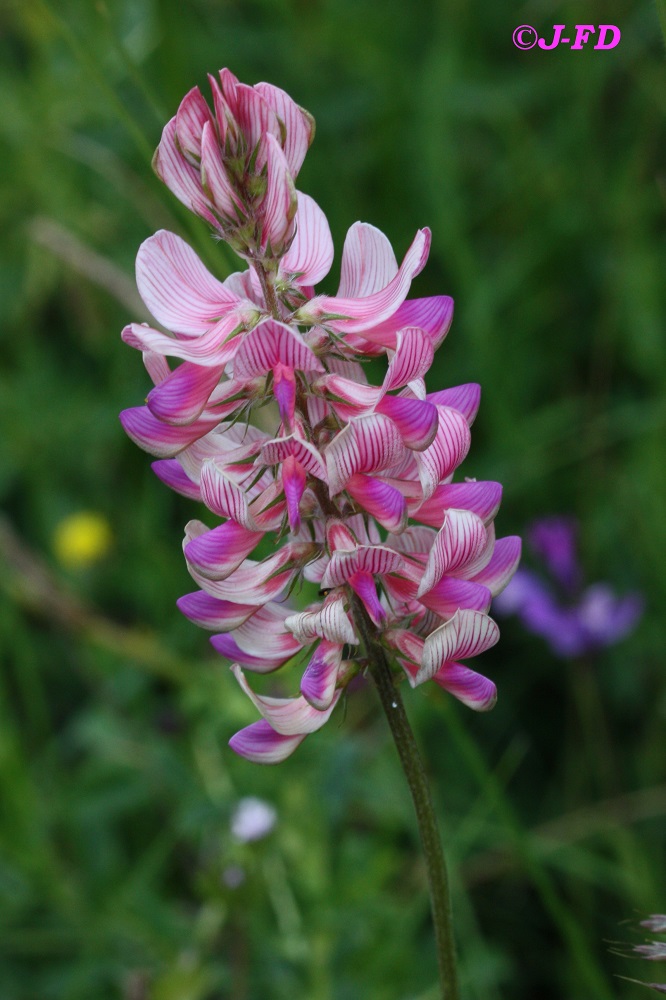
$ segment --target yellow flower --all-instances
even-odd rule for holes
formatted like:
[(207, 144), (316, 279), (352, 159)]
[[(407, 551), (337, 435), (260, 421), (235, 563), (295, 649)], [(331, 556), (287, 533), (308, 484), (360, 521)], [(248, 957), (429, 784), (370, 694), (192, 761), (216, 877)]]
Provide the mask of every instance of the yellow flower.
[(96, 562), (105, 556), (111, 547), (112, 539), (111, 530), (107, 520), (100, 514), (82, 511), (65, 517), (57, 526), (53, 535), (53, 549), (59, 561), (68, 568), (83, 568)]

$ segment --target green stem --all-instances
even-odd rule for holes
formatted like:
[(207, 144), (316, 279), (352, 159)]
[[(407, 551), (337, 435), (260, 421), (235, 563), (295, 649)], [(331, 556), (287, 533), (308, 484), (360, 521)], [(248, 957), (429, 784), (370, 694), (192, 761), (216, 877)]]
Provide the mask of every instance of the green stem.
[(377, 689), (409, 787), (416, 814), (427, 871), (439, 969), (442, 1000), (459, 1000), (459, 991), (451, 906), (447, 872), (437, 821), (422, 760), (385, 652), (373, 634), (373, 627), (361, 602), (356, 597), (353, 602), (356, 622), (362, 635), (368, 657), (369, 669)]

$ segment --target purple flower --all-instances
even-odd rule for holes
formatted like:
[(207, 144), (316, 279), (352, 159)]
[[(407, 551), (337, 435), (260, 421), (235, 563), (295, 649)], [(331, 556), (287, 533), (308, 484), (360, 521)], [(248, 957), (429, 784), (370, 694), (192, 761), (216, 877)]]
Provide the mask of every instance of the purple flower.
[(528, 630), (546, 640), (555, 655), (565, 659), (581, 656), (618, 642), (634, 628), (643, 611), (643, 598), (638, 592), (618, 597), (607, 583), (599, 582), (582, 589), (582, 571), (578, 560), (576, 544), (577, 526), (572, 518), (552, 517), (535, 521), (528, 530), (527, 535), (531, 550), (547, 571), (550, 581), (527, 569), (518, 570), (510, 584), (496, 602), (495, 607), (500, 614), (516, 614)]

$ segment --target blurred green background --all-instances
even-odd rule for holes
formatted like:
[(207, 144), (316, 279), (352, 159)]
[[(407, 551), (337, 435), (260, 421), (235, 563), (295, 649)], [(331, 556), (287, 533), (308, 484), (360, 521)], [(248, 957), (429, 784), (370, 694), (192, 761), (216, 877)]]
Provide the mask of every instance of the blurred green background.
[[(362, 690), (285, 764), (264, 770), (233, 756), (225, 741), (255, 714), (202, 633), (176, 612), (175, 598), (192, 588), (179, 547), (183, 524), (200, 511), (156, 481), (147, 457), (124, 437), (116, 413), (143, 400), (149, 385), (138, 354), (120, 343), (121, 327), (146, 315), (133, 287), (133, 261), (140, 242), (161, 226), (180, 232), (222, 277), (232, 269), (231, 257), (152, 175), (149, 158), (185, 91), (225, 64), (248, 84), (265, 79), (284, 88), (317, 118), (317, 135), (298, 182), (327, 211), (339, 255), (346, 228), (359, 218), (386, 231), (400, 259), (418, 226), (433, 227), (433, 252), (415, 294), (451, 293), (458, 304), (453, 327), (430, 376), (430, 389), (479, 380), (484, 396), (464, 474), (505, 483), (499, 533), (520, 533), (531, 519), (556, 512), (579, 517), (586, 577), (644, 593), (648, 608), (635, 634), (590, 664), (563, 663), (511, 619), (482, 667), (498, 684), (501, 699), (492, 715), (477, 717), (436, 690), (410, 692), (407, 705), (429, 766), (450, 859), (466, 1000), (587, 1000), (645, 995), (614, 975), (660, 980), (658, 969), (609, 953), (610, 942), (637, 940), (624, 921), (666, 909), (664, 850), (666, 683), (662, 610), (666, 602), (664, 254), (666, 74), (657, 11), (652, 1), (499, 4), (353, 0), (98, 0), (27, 0), (0, 7), (0, 283), (2, 346), (0, 369), (0, 646), (4, 663), (0, 688), (0, 1000), (436, 1000), (435, 961), (422, 866), (408, 797), (373, 690)], [(544, 30), (583, 22), (618, 24), (623, 40), (614, 51), (517, 51), (510, 35), (523, 22)], [(257, 795), (277, 808), (277, 828), (259, 843), (239, 844), (228, 826), (239, 799)], [(82, 510), (102, 520), (69, 538), (62, 533)]]

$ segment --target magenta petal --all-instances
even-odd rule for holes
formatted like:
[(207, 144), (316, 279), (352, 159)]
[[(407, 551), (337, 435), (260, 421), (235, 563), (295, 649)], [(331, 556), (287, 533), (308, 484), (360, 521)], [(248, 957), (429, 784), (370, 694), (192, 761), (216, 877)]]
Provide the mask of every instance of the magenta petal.
[(432, 495), (438, 484), (452, 473), (462, 461), (469, 450), (471, 439), (469, 428), (463, 416), (456, 410), (444, 407), (438, 407), (439, 417), (439, 425), (433, 444), (423, 452), (416, 452), (415, 457), (419, 471), (419, 475), (425, 500)]
[(268, 318), (245, 334), (237, 351), (234, 361), (234, 378), (244, 380), (270, 371), (279, 363), (289, 369), (303, 371), (323, 371), (323, 366), (316, 356), (307, 345), (298, 331), (291, 327)]
[(189, 245), (177, 235), (161, 229), (142, 243), (137, 256), (136, 276), (139, 293), (152, 315), (168, 329), (184, 334), (197, 334), (207, 331), (219, 318), (239, 304), (240, 300), (209, 272)]
[(445, 663), (458, 658), (463, 659), (480, 654), (496, 643), (499, 638), (499, 630), (495, 622), (485, 614), (470, 610), (460, 610), (448, 621), (431, 633), (425, 641), (421, 666), (414, 683), (419, 684), (426, 680), (431, 679)]
[(423, 330), (413, 327), (400, 330), (397, 336), (396, 352), (390, 362), (384, 385), (385, 392), (396, 389), (406, 385), (413, 380), (424, 376), (431, 366), (434, 356), (434, 349), (431, 340)]
[(326, 483), (328, 476), (322, 457), (312, 444), (293, 435), (282, 438), (277, 438), (266, 442), (261, 449), (261, 459), (267, 465), (276, 465), (285, 461), (288, 457), (293, 456), (303, 468), (307, 472)]
[(284, 425), (290, 428), (294, 418), (295, 410), (296, 388), (295, 376), (293, 370), (278, 362), (273, 370), (273, 392), (278, 405), (281, 419)]
[(264, 764), (275, 764), (283, 761), (290, 756), (305, 738), (305, 735), (284, 736), (276, 733), (268, 723), (263, 719), (246, 727), (234, 735), (229, 741), (229, 746), (238, 754), (255, 763)]
[(208, 433), (219, 421), (219, 417), (203, 418), (185, 426), (173, 426), (157, 420), (146, 406), (125, 409), (120, 415), (120, 421), (126, 433), (140, 448), (159, 458), (172, 458), (194, 441)]
[(328, 472), (330, 493), (333, 497), (342, 490), (350, 477), (356, 473), (380, 471), (397, 463), (403, 455), (404, 447), (398, 428), (389, 418), (377, 413), (360, 417), (352, 421), (340, 432), (326, 448), (325, 455)]
[(379, 627), (383, 625), (386, 619), (386, 613), (379, 600), (374, 578), (369, 572), (363, 571), (353, 573), (349, 578), (348, 582), (354, 591), (360, 598), (367, 612), (375, 625)]
[(282, 484), (287, 505), (289, 524), (292, 532), (297, 532), (301, 524), (300, 511), (300, 504), (306, 485), (306, 473), (300, 464), (292, 455), (285, 459), (281, 469)]
[(468, 510), (451, 509), (446, 513), (442, 527), (438, 533), (429, 552), (427, 561), (417, 595), (419, 597), (431, 590), (442, 578), (445, 574), (454, 574), (475, 561), (486, 546), (487, 532), (482, 520)]
[(251, 531), (259, 531), (259, 526), (249, 510), (248, 497), (245, 490), (230, 478), (218, 465), (214, 459), (203, 461), (201, 468), (200, 482), (202, 498), (207, 507), (218, 516), (230, 518)]
[(436, 350), (445, 337), (452, 322), (454, 303), (450, 296), (434, 296), (429, 298), (407, 300), (387, 319), (368, 327), (362, 334), (365, 339), (395, 350), (398, 342), (398, 333), (406, 328), (417, 327), (427, 334)]
[(231, 661), (237, 662), (256, 673), (270, 673), (282, 666), (294, 653), (283, 654), (285, 655), (261, 656), (246, 652), (239, 647), (235, 639), (229, 634), (211, 635), (210, 642), (214, 649), (222, 656)]
[(488, 587), (493, 597), (495, 597), (504, 590), (516, 571), (521, 557), (521, 539), (517, 536), (508, 536), (497, 540), (492, 557), (483, 570), (470, 578), (474, 581)]
[(489, 610), (492, 596), (488, 588), (481, 584), (452, 577), (444, 577), (431, 589), (419, 598), (420, 603), (434, 612), (441, 618), (448, 618), (456, 613), (460, 609), (468, 609), (472, 611), (485, 613)]
[(323, 712), (330, 707), (335, 694), (338, 671), (340, 666), (342, 653), (342, 644), (323, 641), (318, 646), (303, 675), (300, 687), (303, 697), (316, 709)]
[(428, 394), (427, 399), (434, 404), (446, 406), (459, 411), (464, 415), (469, 425), (473, 423), (480, 405), (481, 389), (480, 384), (470, 383)]
[(499, 483), (487, 481), (470, 482), (447, 484), (438, 486), (430, 498), (426, 500), (415, 509), (410, 509), (410, 516), (423, 523), (437, 528), (441, 527), (447, 508), (467, 509), (478, 515), (487, 524), (495, 517), (501, 501), (502, 487)]
[(179, 461), (175, 459), (162, 459), (152, 463), (152, 468), (158, 478), (177, 493), (190, 499), (201, 502), (201, 493), (199, 485), (191, 480), (182, 467)]
[(436, 683), (471, 709), (482, 712), (491, 710), (495, 706), (497, 699), (497, 690), (495, 684), (484, 676), (459, 663), (453, 662), (446, 662), (432, 678)]
[(296, 698), (281, 698), (257, 695), (252, 689), (238, 664), (233, 664), (231, 669), (243, 691), (274, 730), (282, 735), (310, 734), (321, 728), (328, 720), (342, 692), (334, 692), (326, 710), (321, 711), (312, 706), (302, 695)]
[(350, 477), (345, 487), (350, 496), (365, 510), (373, 516), (384, 527), (389, 531), (396, 534), (405, 529), (407, 521), (406, 501), (400, 492), (381, 479), (361, 474), (355, 474)]
[(421, 662), (424, 644), (424, 640), (407, 629), (390, 629), (385, 634), (385, 638), (390, 645), (409, 659), (413, 663), (418, 666)]
[(236, 604), (228, 601), (219, 601), (202, 591), (197, 591), (183, 596), (176, 601), (179, 611), (196, 624), (203, 628), (228, 632), (239, 627), (257, 611), (256, 606)]
[(321, 582), (322, 589), (339, 586), (349, 581), (349, 577), (357, 572), (363, 572), (372, 575), (383, 575), (387, 573), (400, 573), (404, 566), (404, 557), (394, 550), (386, 546), (377, 544), (356, 547), (350, 550), (339, 549), (333, 552), (327, 568)]
[(376, 411), (388, 416), (397, 426), (405, 446), (413, 450), (423, 451), (433, 443), (439, 426), (439, 414), (437, 408), (427, 401), (398, 396), (384, 396), (377, 405)]
[(208, 401), (209, 396), (221, 377), (223, 369), (217, 366), (198, 366), (185, 361), (149, 392), (146, 402), (153, 415), (165, 422), (177, 425), (190, 423), (200, 416)]
[(280, 272), (284, 275), (296, 275), (295, 282), (301, 286), (311, 286), (316, 284), (329, 273), (335, 252), (328, 222), (324, 213), (312, 198), (297, 191), (298, 207), (295, 219), (296, 230), (291, 246), (280, 262)]
[(187, 561), (195, 567), (200, 574), (210, 579), (224, 580), (234, 572), (254, 549), (263, 537), (263, 532), (250, 531), (230, 519), (229, 521), (191, 539), (185, 546), (185, 554)]

